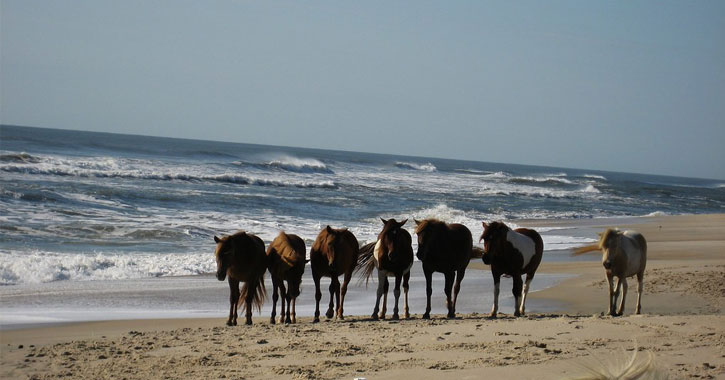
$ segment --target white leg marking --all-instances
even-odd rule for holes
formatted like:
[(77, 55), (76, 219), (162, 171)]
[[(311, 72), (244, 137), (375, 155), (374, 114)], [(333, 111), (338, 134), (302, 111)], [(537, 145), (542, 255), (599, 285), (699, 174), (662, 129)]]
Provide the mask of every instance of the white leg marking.
[(523, 315), (525, 314), (525, 303), (528, 292), (530, 287), (531, 279), (529, 278), (528, 277), (523, 286), (522, 293), (522, 297), (520, 308), (520, 314)]

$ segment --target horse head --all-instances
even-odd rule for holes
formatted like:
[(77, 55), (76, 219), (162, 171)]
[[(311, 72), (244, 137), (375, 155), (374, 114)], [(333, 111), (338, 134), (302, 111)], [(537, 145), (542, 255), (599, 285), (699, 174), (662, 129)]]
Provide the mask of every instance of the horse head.
[(379, 249), (382, 251), (381, 255), (387, 255), (388, 259), (392, 260), (396, 253), (396, 249), (395, 248), (399, 240), (402, 227), (407, 222), (407, 218), (401, 222), (398, 222), (394, 219), (385, 220), (381, 218), (384, 226), (382, 231), (378, 234), (378, 242), (376, 245), (376, 255)]
[(225, 236), (221, 238), (214, 236), (214, 240), (216, 244), (215, 256), (217, 265), (217, 269), (216, 276), (219, 281), (224, 281), (227, 275), (227, 271), (231, 264), (231, 259), (233, 254), (234, 248), (232, 240), (229, 236)]
[(497, 253), (498, 248), (504, 245), (508, 231), (511, 229), (502, 222), (492, 222), (490, 223), (482, 222), (483, 232), (479, 240), (479, 243), (482, 239), (484, 241), (483, 254), (482, 259), (485, 265), (490, 265), (494, 257)]
[(618, 236), (622, 233), (617, 229), (613, 229), (609, 228), (600, 234), (600, 239), (598, 244), (599, 248), (602, 252), (602, 263), (605, 269), (610, 270), (613, 262), (620, 253), (620, 251), (618, 248)]
[(418, 237), (418, 250), (416, 254), (417, 258), (421, 261), (425, 261), (429, 254), (437, 250), (437, 245), (440, 244), (440, 237), (444, 234), (447, 227), (445, 223), (436, 219), (426, 219), (422, 221), (414, 220), (416, 224), (416, 228), (415, 232)]

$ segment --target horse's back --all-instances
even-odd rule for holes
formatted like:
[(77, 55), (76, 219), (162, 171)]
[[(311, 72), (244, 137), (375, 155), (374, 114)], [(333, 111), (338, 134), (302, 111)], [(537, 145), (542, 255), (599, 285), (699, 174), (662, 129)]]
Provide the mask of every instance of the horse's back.
[(472, 255), (473, 244), (472, 235), (469, 229), (465, 225), (453, 223), (449, 225), (449, 243), (455, 262), (456, 270), (466, 269)]
[(640, 273), (643, 273), (646, 265), (647, 247), (646, 240), (642, 234), (636, 231), (630, 230), (626, 230), (622, 235), (626, 242), (625, 251), (627, 253), (629, 265), (628, 276)]

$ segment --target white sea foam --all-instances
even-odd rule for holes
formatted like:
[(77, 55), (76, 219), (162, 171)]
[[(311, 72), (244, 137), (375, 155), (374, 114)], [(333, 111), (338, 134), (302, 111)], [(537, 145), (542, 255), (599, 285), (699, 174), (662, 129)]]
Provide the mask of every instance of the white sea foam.
[(196, 275), (215, 271), (215, 263), (211, 254), (156, 254), (133, 253), (116, 254), (100, 253), (91, 255), (36, 251), (32, 252), (14, 253), (4, 252), (0, 253), (0, 284), (7, 285), (25, 283), (43, 283), (64, 280), (96, 280), (119, 279), (189, 275)]
[(420, 164), (416, 163), (408, 162), (395, 162), (395, 166), (403, 169), (407, 169), (423, 171), (428, 172), (434, 172), (437, 170), (436, 166), (431, 163)]
[(268, 162), (267, 165), (278, 168), (298, 172), (331, 172), (331, 170), (322, 162), (316, 159), (310, 158), (300, 158), (282, 154)]
[(655, 211), (641, 216), (644, 217), (654, 217), (665, 216), (669, 215), (668, 213), (661, 211)]
[(607, 179), (607, 178), (601, 175), (591, 174), (584, 174), (583, 177), (585, 178), (596, 179), (606, 181)]

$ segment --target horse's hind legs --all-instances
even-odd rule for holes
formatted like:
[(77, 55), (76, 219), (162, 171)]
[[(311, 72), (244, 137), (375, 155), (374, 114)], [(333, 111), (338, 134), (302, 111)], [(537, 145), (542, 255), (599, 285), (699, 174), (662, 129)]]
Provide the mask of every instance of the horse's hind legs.
[(621, 300), (617, 311), (617, 316), (619, 316), (623, 315), (628, 287), (627, 281), (624, 277), (619, 279), (617, 288), (618, 292), (621, 284), (622, 294)]
[(352, 270), (348, 271), (350, 272), (345, 273), (343, 283), (341, 288), (338, 282), (338, 293), (340, 296), (338, 305), (337, 318), (343, 321), (344, 317), (344, 301), (346, 294), (348, 286), (352, 276)]
[(403, 277), (404, 303), (404, 318), (409, 319), (410, 317), (408, 301), (409, 280), (410, 274), (408, 271)]
[(315, 323), (319, 322), (320, 308), (320, 303), (322, 295), (320, 288), (320, 277), (316, 275), (313, 272), (313, 280), (315, 284), (315, 294), (316, 306), (314, 316), (313, 323)]
[(230, 289), (230, 309), (229, 316), (227, 322), (226, 321), (227, 326), (237, 326), (237, 311), (238, 303), (240, 302), (239, 297), (240, 299), (239, 281), (233, 279), (229, 276), (228, 282)]
[(339, 293), (340, 289), (340, 284), (338, 279), (333, 275), (331, 278), (331, 283), (329, 287), (330, 299), (328, 309), (325, 315), (328, 319), (333, 318), (335, 314), (334, 312), (335, 300), (339, 306), (340, 302), (340, 297)]
[(522, 296), (521, 300), (520, 313), (522, 316), (525, 315), (525, 304), (527, 296), (533, 276), (528, 276), (528, 274), (524, 283), (521, 298)]
[(432, 288), (432, 272), (426, 272), (428, 271), (424, 272), (424, 273), (426, 281), (426, 289), (427, 303), (425, 312), (422, 317), (424, 319), (430, 319), (431, 304)]
[(395, 299), (392, 319), (394, 320), (398, 320), (399, 318), (399, 304), (400, 292), (400, 288), (402, 277), (403, 276), (398, 275), (397, 274), (395, 278), (394, 295)]
[(616, 316), (615, 311), (615, 307), (617, 295), (615, 292), (613, 284), (613, 276), (607, 273), (606, 278), (608, 283), (609, 303), (608, 314), (612, 316)]
[(389, 282), (386, 274), (383, 280), (384, 285), (383, 292), (383, 298), (382, 305), (380, 313), (380, 319), (385, 319), (387, 311), (387, 297), (389, 289)]
[(637, 277), (638, 282), (637, 295), (636, 314), (640, 314), (641, 312), (641, 297), (643, 290), (643, 273), (640, 273), (636, 275), (638, 276)]
[(514, 316), (517, 317), (521, 316), (521, 311), (520, 311), (522, 303), (521, 304), (522, 298), (522, 292), (523, 288), (521, 276), (519, 275), (513, 275), (513, 287), (512, 291), (515, 301), (515, 305)]
[(446, 295), (446, 304), (448, 311), (447, 318), (455, 318), (455, 308), (454, 301), (452, 297), (452, 291), (454, 279), (454, 273), (445, 273), (445, 284), (444, 291)]
[[(276, 310), (277, 302), (279, 297), (278, 292), (278, 282), (275, 276), (272, 276), (272, 285), (273, 289), (272, 300), (272, 309), (270, 319), (270, 324), (275, 324), (276, 322)], [(284, 316), (284, 312), (282, 311), (281, 315)], [(284, 303), (284, 299), (283, 297), (282, 303)]]
[(382, 297), (384, 290), (384, 284), (385, 276), (382, 271), (378, 270), (378, 284), (376, 292), (376, 303), (371, 317), (374, 321), (379, 319), (380, 301)]
[(288, 300), (288, 291), (285, 287), (284, 282), (285, 281), (281, 280), (279, 282), (279, 287), (281, 300), (280, 305), (280, 312), (279, 323), (284, 323), (286, 314), (285, 301)]
[(500, 284), (500, 276), (498, 277), (494, 277), (494, 285), (493, 304), (491, 312), (489, 316), (491, 318), (496, 318), (499, 304)]

